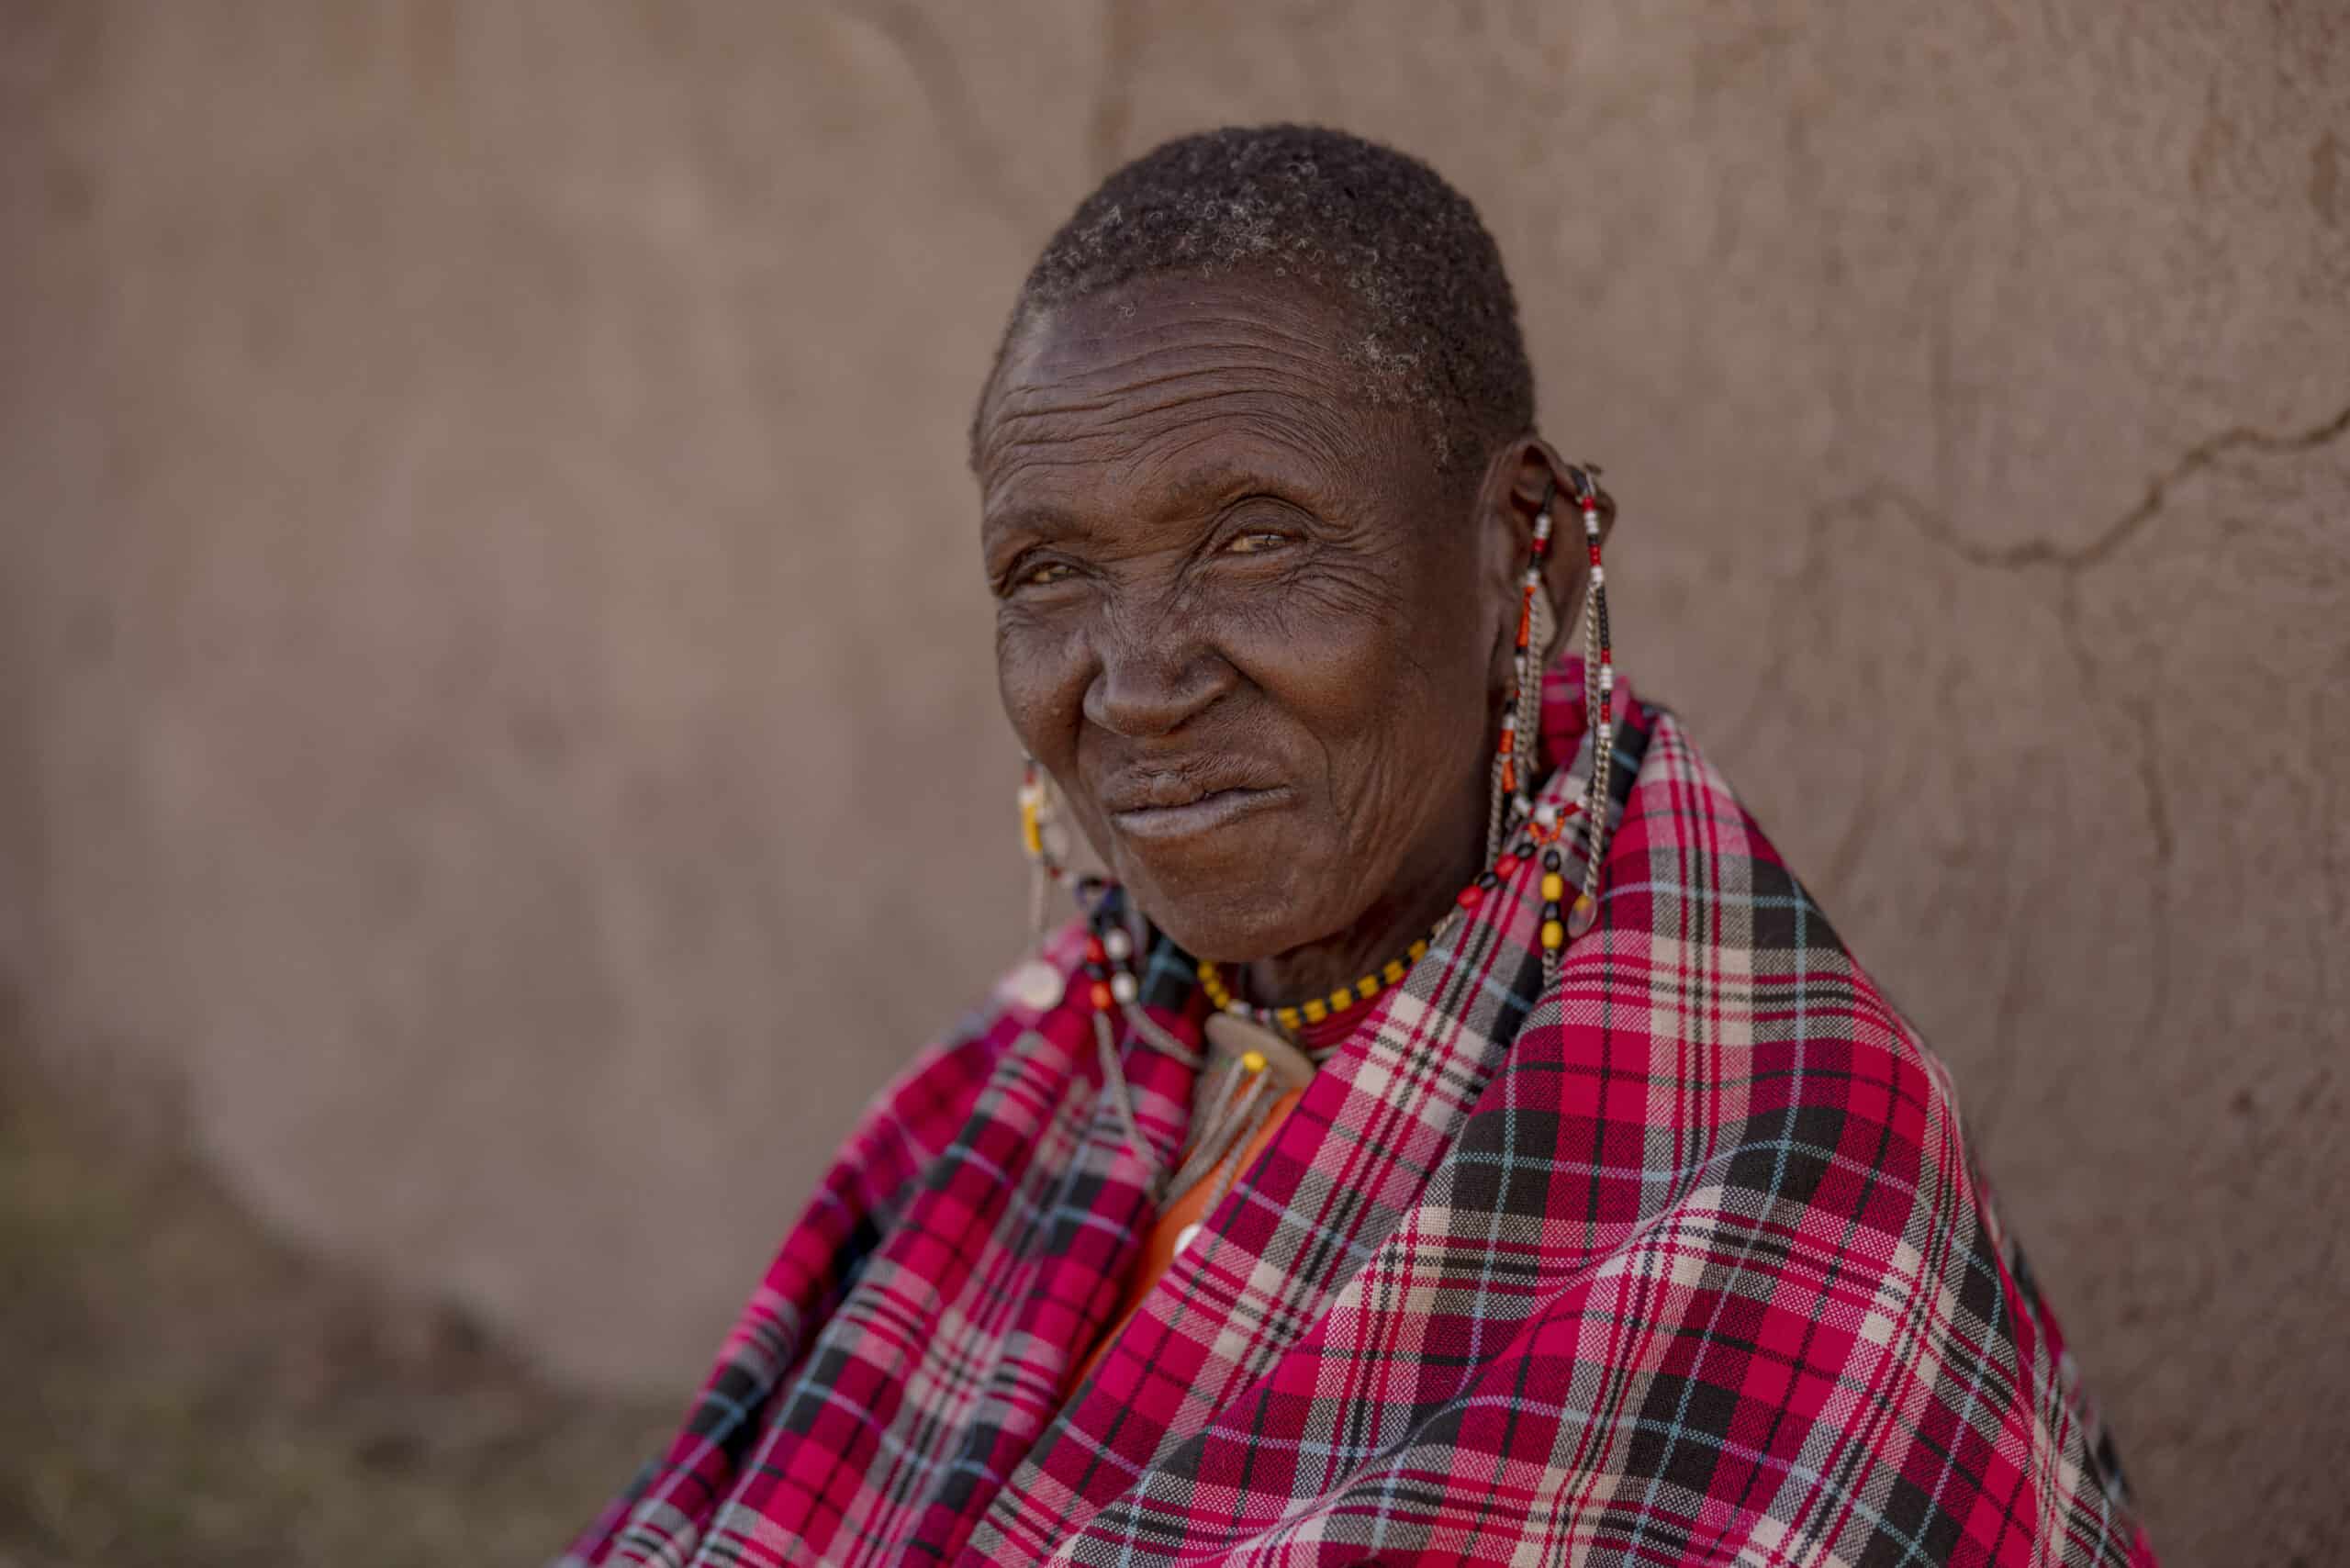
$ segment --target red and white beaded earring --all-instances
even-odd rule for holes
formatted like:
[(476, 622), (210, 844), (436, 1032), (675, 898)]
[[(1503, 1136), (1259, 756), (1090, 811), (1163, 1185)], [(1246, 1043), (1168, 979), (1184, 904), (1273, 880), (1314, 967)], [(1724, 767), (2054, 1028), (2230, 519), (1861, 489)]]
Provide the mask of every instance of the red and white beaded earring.
[(1610, 778), (1614, 750), (1613, 694), (1615, 680), (1602, 548), (1602, 498), (1595, 483), (1600, 469), (1589, 464), (1569, 469), (1583, 526), (1588, 556), (1588, 572), (1583, 599), (1586, 721), (1593, 745), (1593, 763), (1584, 809), (1586, 857), (1583, 886), (1565, 923), (1570, 940), (1586, 934), (1596, 921), (1598, 882), (1609, 829)]
[[(1547, 958), (1553, 961), (1566, 942), (1588, 933), (1596, 918), (1598, 880), (1607, 831), (1609, 779), (1613, 755), (1612, 652), (1601, 557), (1602, 497), (1595, 486), (1596, 465), (1568, 466), (1572, 501), (1583, 520), (1589, 570), (1583, 603), (1586, 719), (1595, 755), (1584, 799), (1564, 813), (1533, 801), (1539, 773), (1540, 684), (1557, 629), (1543, 578), (1553, 540), (1555, 486), (1547, 493), (1533, 527), (1529, 561), (1522, 577), (1513, 679), (1494, 763), (1494, 782), (1488, 855), (1495, 855), (1521, 823), (1527, 823), (1532, 842), (1542, 848), (1544, 909), (1541, 931)], [(1562, 817), (1582, 816), (1587, 858), (1578, 896), (1564, 909), (1563, 865), (1554, 846), (1567, 829)]]
[(1494, 779), (1487, 851), (1489, 864), (1499, 853), (1502, 846), (1532, 809), (1532, 790), (1539, 776), (1541, 671), (1547, 665), (1556, 631), (1555, 617), (1541, 584), (1553, 526), (1551, 504), (1555, 485), (1547, 492), (1533, 526), (1530, 558), (1521, 581), (1520, 610), (1516, 628), (1512, 689), (1505, 707), (1493, 767)]

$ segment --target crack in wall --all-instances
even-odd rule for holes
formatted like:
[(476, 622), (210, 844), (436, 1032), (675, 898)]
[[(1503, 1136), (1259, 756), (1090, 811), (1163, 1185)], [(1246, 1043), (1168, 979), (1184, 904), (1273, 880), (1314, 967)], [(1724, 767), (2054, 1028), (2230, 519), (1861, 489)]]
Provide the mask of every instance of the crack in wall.
[[(1921, 536), (1968, 565), (1997, 572), (2051, 568), (2063, 576), (2056, 607), (2059, 633), (2075, 664), (2085, 695), (2101, 696), (2100, 666), (2080, 627), (2079, 577), (2108, 562), (2165, 510), (2173, 488), (2234, 453), (2283, 457), (2315, 451), (2350, 434), (2350, 406), (2328, 418), (2301, 431), (2280, 434), (2238, 426), (2196, 444), (2150, 478), (2139, 501), (2097, 531), (2087, 543), (2072, 547), (2040, 539), (2005, 546), (1985, 546), (1967, 540), (1953, 522), (1895, 483), (1878, 480), (1813, 508), (1808, 521), (1807, 557), (1817, 560), (1827, 531), (1835, 521), (1887, 509), (1906, 519)], [(2144, 790), (2157, 869), (2166, 873), (2176, 854), (2176, 839), (2161, 770), (2152, 707), (2142, 701), (2123, 701), (2140, 738), (2137, 765)], [(1784, 645), (1764, 676), (1762, 690), (1782, 679), (1786, 655)], [(1736, 734), (1741, 742), (1751, 727), (1751, 715), (1742, 719)]]
[(2141, 742), (2139, 757), (2141, 782), (2148, 796), (2150, 825), (2155, 847), (2157, 870), (2167, 873), (2175, 852), (2174, 835), (2162, 772), (2154, 761), (2160, 750), (2154, 703), (2142, 698), (2121, 699), (2121, 706), (2130, 713), (2137, 728)]
[[(2005, 546), (1986, 546), (1966, 539), (1955, 523), (1894, 482), (1878, 480), (1811, 507), (1806, 521), (1807, 577), (1817, 582), (1830, 532), (1838, 523), (1890, 510), (1906, 520), (1920, 536), (1964, 564), (1991, 571), (2052, 570), (2059, 576), (2056, 612), (2059, 635), (2076, 670), (2083, 698), (2090, 708), (2114, 710), (2127, 720), (2135, 743), (2130, 749), (2144, 803), (2157, 890), (2165, 889), (2177, 854), (2177, 835), (2163, 767), (2155, 706), (2146, 699), (2105, 690), (2100, 663), (2083, 629), (2079, 584), (2087, 574), (2109, 563), (2166, 511), (2176, 487), (2234, 454), (2285, 457), (2319, 450), (2350, 434), (2350, 406), (2312, 425), (2283, 434), (2238, 426), (2196, 443), (2149, 478), (2139, 499), (2076, 546), (2040, 538)], [(1973, 1123), (1986, 1139), (2002, 1118), (2017, 1061), (2023, 959), (2011, 953), (1987, 1053), (1975, 1072), (1983, 1097)], [(2150, 913), (2153, 956), (2141, 1036), (2153, 1038), (2169, 1008), (2175, 941), (2170, 900), (2158, 895)], [(1872, 832), (1881, 805), (1877, 779), (1872, 778), (1851, 814), (1828, 865), (1824, 886), (1835, 887), (1851, 872), (1854, 846)], [(1757, 696), (1732, 731), (1731, 749), (1741, 748), (1754, 732), (1762, 702), (1784, 681), (1794, 639), (1783, 639), (1757, 684)]]
[(2096, 532), (2084, 544), (2066, 545), (2041, 538), (2010, 545), (1986, 546), (1967, 539), (1952, 521), (1897, 485), (1882, 481), (1863, 487), (1854, 498), (1876, 497), (1902, 513), (1920, 533), (1968, 564), (1993, 570), (2016, 570), (2045, 566), (2071, 573), (2084, 572), (2108, 561), (2165, 510), (2170, 489), (2235, 452), (2264, 455), (2292, 455), (2321, 448), (2350, 432), (2350, 406), (2306, 430), (2281, 435), (2238, 426), (2199, 442), (2149, 479), (2140, 501)]
[(2136, 767), (2145, 797), (2155, 853), (2155, 898), (2149, 915), (2153, 950), (2146, 1010), (2140, 1032), (2141, 1040), (2154, 1038), (2169, 1006), (2173, 953), (2173, 904), (2168, 887), (2175, 848), (2174, 834), (2160, 757), (2161, 752), (2154, 703), (2143, 699), (2125, 700), (2122, 704), (2132, 714), (2137, 728)]
[[(2337, 771), (2321, 767), (2317, 771), (2319, 782), (2319, 846), (2320, 884), (2324, 902), (2325, 925), (2315, 943), (2318, 1014), (2322, 1023), (2334, 1013), (2336, 948), (2340, 938), (2350, 935), (2350, 870), (2342, 864), (2342, 849), (2345, 839), (2350, 839), (2350, 819), (2344, 815), (2342, 778)], [(2336, 681), (2350, 685), (2350, 650), (2335, 661)], [(2344, 1040), (2350, 1040), (2350, 1014), (2339, 1021)]]

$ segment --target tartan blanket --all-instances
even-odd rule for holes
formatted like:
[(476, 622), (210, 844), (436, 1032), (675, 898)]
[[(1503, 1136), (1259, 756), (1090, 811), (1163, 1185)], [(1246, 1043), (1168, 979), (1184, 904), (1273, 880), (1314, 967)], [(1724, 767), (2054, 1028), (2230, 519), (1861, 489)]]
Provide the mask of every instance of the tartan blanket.
[[(1378, 1000), (1081, 1386), (1065, 1384), (1117, 1301), (1151, 1212), (1147, 1174), (1105, 1094), (1082, 1009), (991, 1005), (916, 1061), (867, 1114), (765, 1274), (671, 1445), (560, 1561), (561, 1564), (1059, 1563), (2152, 1564), (2118, 1472), (2055, 1327), (1969, 1156), (1946, 1072), (1867, 977), (1673, 716), (1620, 693), (1618, 826), (1606, 850), (1600, 922), (1543, 985), (1533, 868), (1519, 873)], [(1140, 1134), (1169, 1165), (1186, 1130), (1192, 1071), (1132, 1041), (1123, 1055)], [(1572, 799), (1590, 762), (1573, 665), (1545, 693), (1551, 798)], [(1193, 1040), (1204, 1010), (1182, 955), (1163, 943), (1149, 956), (1143, 1001), (1165, 1025)], [(1052, 953), (1073, 970), (1082, 933), (1072, 926)]]

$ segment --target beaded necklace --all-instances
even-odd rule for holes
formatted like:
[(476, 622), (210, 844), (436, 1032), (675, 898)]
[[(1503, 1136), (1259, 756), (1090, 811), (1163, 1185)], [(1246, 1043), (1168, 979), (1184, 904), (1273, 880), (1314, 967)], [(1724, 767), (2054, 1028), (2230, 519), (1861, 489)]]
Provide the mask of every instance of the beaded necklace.
[(1411, 944), (1404, 955), (1324, 996), (1280, 1006), (1254, 1005), (1237, 997), (1215, 963), (1202, 959), (1196, 972), (1207, 998), (1218, 1009), (1291, 1034), (1346, 1014), (1403, 980), (1410, 966), (1417, 962), (1457, 920), (1478, 908), (1487, 895), (1540, 856), (1544, 905), (1541, 936), (1547, 962), (1564, 946), (1567, 934), (1561, 913), (1565, 890), (1562, 857), (1556, 846), (1565, 831), (1563, 823), (1584, 811), (1581, 801), (1561, 808), (1547, 804), (1535, 808), (1523, 825), (1523, 835), (1504, 850), (1490, 866), (1456, 895), (1453, 906), (1426, 935)]
[[(1157, 1022), (1139, 1002), (1140, 986), (1131, 964), (1137, 948), (1133, 935), (1106, 898), (1088, 911), (1089, 929), (1080, 969), (1102, 1068), (1103, 1092), (1111, 1102), (1129, 1147), (1149, 1165), (1158, 1206), (1169, 1207), (1212, 1174), (1217, 1179), (1207, 1206), (1212, 1210), (1237, 1174), (1233, 1151), (1248, 1147), (1269, 1118), (1284, 1088), (1303, 1088), (1337, 1045), (1306, 1051), (1228, 1011), (1213, 1014), (1204, 1027), (1211, 1051), (1195, 1051)], [(1139, 1128), (1117, 1046), (1113, 1013), (1121, 1013), (1138, 1040), (1204, 1076), (1216, 1059), (1224, 1064), (1211, 1082), (1203, 1076), (1186, 1135), (1172, 1170), (1159, 1166)], [(1104, 890), (1095, 879), (1084, 878), (1078, 886), (1081, 904)], [(1198, 1227), (1192, 1226), (1179, 1245), (1187, 1245)]]
[[(1149, 1162), (1159, 1204), (1170, 1205), (1211, 1174), (1217, 1178), (1210, 1210), (1237, 1174), (1228, 1156), (1255, 1138), (1285, 1089), (1303, 1088), (1341, 1042), (1301, 1047), (1292, 1032), (1341, 1015), (1403, 980), (1409, 968), (1496, 890), (1530, 866), (1539, 866), (1543, 903), (1540, 936), (1546, 968), (1554, 969), (1569, 935), (1561, 913), (1566, 891), (1561, 843), (1583, 807), (1579, 801), (1561, 807), (1546, 802), (1533, 810), (1494, 864), (1457, 894), (1453, 908), (1399, 958), (1347, 987), (1295, 1005), (1260, 1007), (1235, 996), (1215, 964), (1203, 960), (1196, 969), (1203, 991), (1217, 1010), (1206, 1023), (1210, 1054), (1192, 1049), (1161, 1025), (1139, 1004), (1140, 984), (1132, 966), (1137, 943), (1104, 882), (1080, 877), (1078, 890), (1090, 923), (1080, 967), (1084, 986), (1068, 988), (1088, 1006), (1102, 1063), (1103, 1083), (1129, 1145)], [(1121, 1014), (1144, 1044), (1199, 1072), (1221, 1058), (1224, 1070), (1203, 1090), (1173, 1170), (1159, 1169), (1139, 1130), (1117, 1047), (1113, 1014)]]

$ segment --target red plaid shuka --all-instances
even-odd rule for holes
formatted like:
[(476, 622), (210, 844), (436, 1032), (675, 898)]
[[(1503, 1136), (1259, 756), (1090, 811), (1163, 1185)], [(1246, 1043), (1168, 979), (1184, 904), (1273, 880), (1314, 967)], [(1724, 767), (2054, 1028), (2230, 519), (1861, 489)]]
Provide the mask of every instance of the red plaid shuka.
[[(856, 1131), (748, 1305), (678, 1436), (563, 1564), (1067, 1563), (2152, 1564), (2070, 1360), (1970, 1160), (1945, 1071), (1874, 987), (1673, 716), (1627, 698), (1616, 753), (1620, 824), (1606, 850), (1600, 923), (1542, 985), (1535, 868), (1525, 868), (1380, 999), (1080, 1387), (1063, 1383), (1111, 1312), (1152, 1215), (1146, 1171), (1104, 1096), (1083, 1012), (996, 1006), (909, 1070)], [(1123, 1056), (1142, 1134), (1170, 1165), (1189, 1114), (1191, 1071), (1132, 1041)], [(1556, 672), (1544, 715), (1554, 799), (1572, 800), (1587, 772), (1576, 668)], [(1162, 944), (1145, 974), (1146, 1004), (1189, 1039), (1203, 1014), (1181, 955)]]

